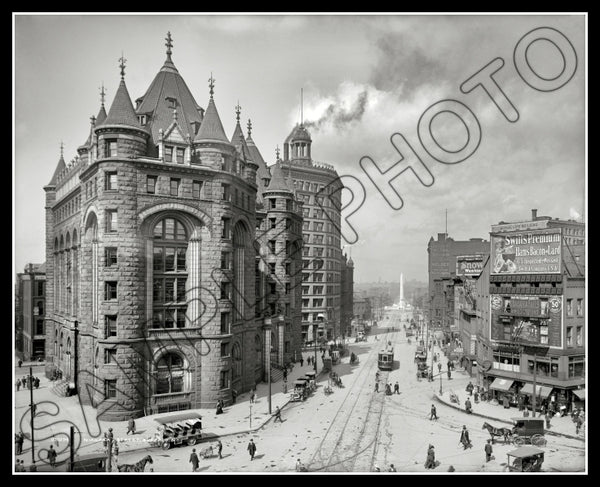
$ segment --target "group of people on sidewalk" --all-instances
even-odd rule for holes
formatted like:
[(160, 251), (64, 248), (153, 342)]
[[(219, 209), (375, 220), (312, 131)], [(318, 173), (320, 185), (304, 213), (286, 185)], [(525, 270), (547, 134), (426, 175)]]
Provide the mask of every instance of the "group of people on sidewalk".
[(21, 378), (17, 378), (16, 383), (16, 390), (19, 391), (21, 387), (24, 389), (29, 389), (33, 386), (36, 389), (38, 389), (40, 385), (40, 380), (38, 377), (27, 375)]

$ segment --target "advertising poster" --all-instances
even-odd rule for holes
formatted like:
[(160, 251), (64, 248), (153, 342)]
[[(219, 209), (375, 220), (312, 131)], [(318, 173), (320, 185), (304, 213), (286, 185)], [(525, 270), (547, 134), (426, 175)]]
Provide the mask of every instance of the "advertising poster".
[(553, 347), (561, 347), (562, 307), (562, 296), (514, 296), (490, 295), (491, 311), (491, 340), (506, 341), (516, 343), (542, 345)]
[(562, 238), (561, 229), (547, 229), (549, 230), (525, 231), (513, 232), (495, 235), (491, 234), (491, 274), (495, 275), (518, 274), (536, 274), (561, 273), (561, 260)]
[(477, 277), (481, 274), (483, 267), (484, 256), (480, 255), (467, 255), (463, 256), (457, 256), (456, 261), (456, 275), (458, 276)]

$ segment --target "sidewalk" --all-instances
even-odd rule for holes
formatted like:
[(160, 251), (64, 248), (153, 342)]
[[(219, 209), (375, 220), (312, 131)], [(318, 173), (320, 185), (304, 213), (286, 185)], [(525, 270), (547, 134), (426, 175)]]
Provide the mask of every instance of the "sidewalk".
[[(146, 416), (136, 419), (136, 435), (127, 435), (127, 421), (111, 422), (96, 420), (96, 410), (90, 406), (81, 406), (77, 397), (58, 397), (52, 390), (53, 383), (40, 374), (40, 389), (34, 389), (34, 401), (39, 405), (35, 420), (36, 432), (35, 452), (48, 448), (53, 442), (59, 454), (57, 461), (63, 460), (69, 452), (63, 453), (70, 424), (74, 424), (81, 434), (81, 444), (78, 450), (78, 455), (103, 454), (102, 438), (105, 431), (112, 427), (114, 438), (119, 441), (119, 449), (121, 453), (147, 448), (149, 438), (153, 436), (158, 425), (153, 419), (174, 413), (165, 413)], [(258, 383), (256, 390), (257, 398), (255, 404), (250, 404), (250, 393), (246, 392), (237, 396), (236, 403), (224, 408), (222, 415), (216, 415), (216, 408), (193, 409), (185, 411), (202, 415), (203, 433), (203, 441), (209, 441), (221, 437), (240, 434), (259, 430), (273, 419), (277, 405), (285, 413), (285, 407), (289, 402), (294, 380), (308, 372), (315, 370), (313, 365), (307, 365), (306, 359), (309, 355), (314, 358), (314, 352), (303, 352), (304, 364), (296, 363), (287, 378), (287, 393), (284, 393), (284, 383), (282, 379), (271, 383), (271, 416), (268, 412), (269, 383)], [(21, 417), (28, 412), (29, 402), (29, 391), (22, 389), (16, 393), (15, 427), (18, 432)], [(31, 442), (26, 439), (23, 446), (23, 453), (15, 457), (31, 463)], [(325, 380), (322, 374), (323, 366), (320, 352), (317, 352), (318, 360), (318, 372), (317, 381)], [(57, 405), (60, 409), (58, 416), (39, 413), (44, 410), (56, 410)], [(23, 422), (23, 431), (28, 434), (30, 429), (28, 420)], [(48, 428), (50, 431), (39, 432)], [(46, 405), (55, 404), (53, 408)], [(59, 437), (62, 444), (57, 442)]]
[[(434, 391), (434, 397), (443, 404), (456, 409), (464, 411), (464, 402), (470, 396), (465, 389), (469, 382), (476, 383), (476, 378), (469, 376), (465, 369), (456, 367), (452, 374), (452, 378), (449, 382), (447, 379), (445, 363), (445, 357), (440, 353), (441, 358), (444, 365), (442, 372), (442, 395), (439, 394), (439, 377), (432, 384)], [(524, 417), (523, 412), (514, 407), (506, 409), (500, 404), (494, 404), (494, 401), (489, 401), (475, 403), (473, 395), (470, 398), (472, 406), (473, 415), (495, 421), (513, 425), (511, 418), (518, 417)], [(563, 417), (555, 417), (551, 419), (551, 426), (547, 430), (544, 423), (545, 433), (549, 435), (556, 435), (578, 440), (585, 441), (584, 434), (575, 435), (575, 424), (570, 416), (567, 415)], [(455, 403), (450, 403), (450, 392), (454, 392), (458, 396), (460, 403), (460, 407)], [(535, 417), (539, 417), (539, 412), (537, 412)], [(532, 418), (530, 410), (529, 418)], [(585, 429), (585, 423), (583, 429)]]

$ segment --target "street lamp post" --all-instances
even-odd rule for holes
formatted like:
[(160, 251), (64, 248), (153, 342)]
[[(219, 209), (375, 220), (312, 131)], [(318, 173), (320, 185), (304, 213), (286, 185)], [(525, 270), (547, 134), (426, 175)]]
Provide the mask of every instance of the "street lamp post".
[(33, 399), (33, 378), (32, 367), (30, 367), (29, 381), (30, 397), (30, 403), (31, 425), (31, 445), (32, 464), (30, 467), (30, 471), (37, 471), (37, 467), (35, 461), (34, 435), (34, 418), (36, 411), (36, 406)]
[(267, 366), (268, 388), (269, 393), (268, 396), (268, 413), (271, 414), (271, 351), (272, 347), (271, 340), (271, 324), (272, 322), (270, 316), (264, 317), (264, 327), (266, 335), (265, 337), (265, 341), (267, 353), (266, 360), (267, 358)]

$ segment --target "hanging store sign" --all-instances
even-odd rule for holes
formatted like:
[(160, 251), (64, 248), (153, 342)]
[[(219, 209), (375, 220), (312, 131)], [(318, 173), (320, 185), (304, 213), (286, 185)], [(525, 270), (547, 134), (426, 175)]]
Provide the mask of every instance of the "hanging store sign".
[(456, 275), (459, 276), (478, 277), (481, 273), (483, 268), (483, 264), (484, 256), (480, 255), (466, 255), (462, 256), (456, 256)]

